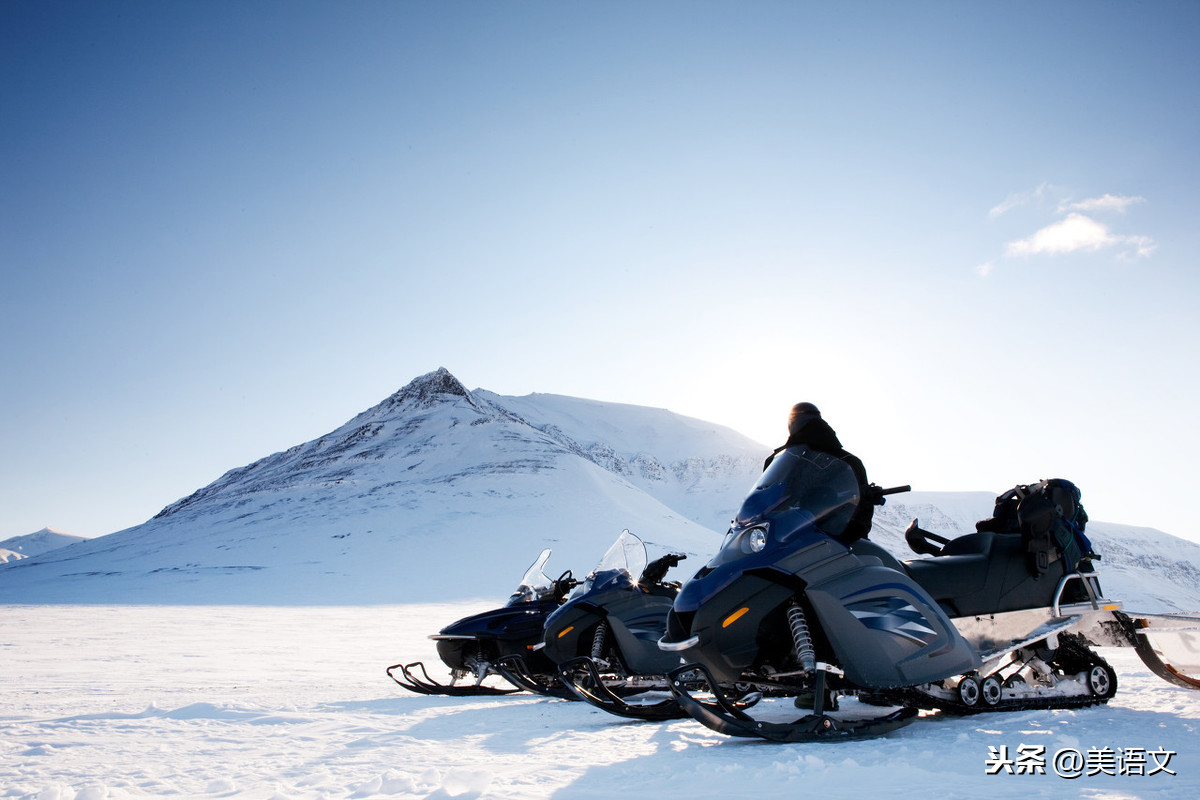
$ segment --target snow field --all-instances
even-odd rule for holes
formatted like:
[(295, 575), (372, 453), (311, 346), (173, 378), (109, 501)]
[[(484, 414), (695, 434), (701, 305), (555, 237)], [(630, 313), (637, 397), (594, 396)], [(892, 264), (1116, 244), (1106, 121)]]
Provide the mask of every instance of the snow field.
[[(837, 744), (781, 745), (727, 738), (688, 720), (656, 724), (622, 720), (588, 706), (521, 694), (494, 698), (423, 697), (406, 692), (386, 678), (386, 665), (423, 659), (437, 678), (444, 674), (428, 635), (454, 619), (494, 606), (492, 602), (395, 606), (333, 607), (4, 606), (0, 636), (0, 683), (6, 690), (0, 716), (0, 799), (101, 800), (108, 798), (468, 798), (507, 799), (789, 797), (988, 798), (1179, 798), (1200, 796), (1196, 730), (1200, 722), (1200, 694), (1173, 687), (1150, 675), (1131, 650), (1104, 650), (1120, 677), (1117, 697), (1107, 706), (1074, 711), (1017, 713), (925, 719), (882, 739)], [(986, 774), (990, 749), (1041, 745), (1049, 757), (1060, 749), (1171, 750), (1170, 773), (1059, 777), (1048, 764), (1044, 774)]]

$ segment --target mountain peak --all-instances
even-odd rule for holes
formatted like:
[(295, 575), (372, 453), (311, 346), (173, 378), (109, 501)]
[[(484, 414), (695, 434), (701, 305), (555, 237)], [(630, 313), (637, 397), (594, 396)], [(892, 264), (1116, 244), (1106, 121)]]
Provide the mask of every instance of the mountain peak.
[(469, 393), (461, 382), (444, 367), (439, 367), (437, 370), (415, 378), (400, 391), (404, 392), (411, 390), (429, 389), (439, 393), (447, 393), (465, 396)]
[(474, 398), (461, 382), (444, 367), (438, 369), (414, 379), (388, 399), (388, 406), (403, 405), (419, 407), (430, 407), (440, 402), (463, 397), (474, 404)]

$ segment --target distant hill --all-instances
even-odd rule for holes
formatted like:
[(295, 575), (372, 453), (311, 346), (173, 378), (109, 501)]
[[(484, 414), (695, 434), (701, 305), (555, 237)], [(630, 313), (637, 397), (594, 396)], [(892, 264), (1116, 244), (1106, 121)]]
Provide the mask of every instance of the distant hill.
[(33, 533), (14, 537), (0, 541), (0, 562), (13, 561), (37, 555), (62, 547), (84, 541), (87, 538), (56, 530), (48, 527)]

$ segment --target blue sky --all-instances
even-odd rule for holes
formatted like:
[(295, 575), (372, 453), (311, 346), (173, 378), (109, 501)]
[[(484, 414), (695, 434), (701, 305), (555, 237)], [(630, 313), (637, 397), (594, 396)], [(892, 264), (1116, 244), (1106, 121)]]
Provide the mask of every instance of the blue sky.
[(815, 401), (877, 482), (933, 490), (995, 490), (1056, 475), (1077, 481), (1092, 518), (1153, 526), (1200, 541), (1190, 505), (1198, 449), (1197, 170), (1200, 7), (1193, 3), (964, 3), (502, 2), (17, 2), (0, 5), (0, 539), (50, 526), (93, 537), (131, 526), (235, 467), (326, 433), (419, 375), (445, 365), (465, 383), (509, 395), (545, 392), (661, 407), (728, 425), (772, 447), (781, 440), (787, 408), (800, 399)]

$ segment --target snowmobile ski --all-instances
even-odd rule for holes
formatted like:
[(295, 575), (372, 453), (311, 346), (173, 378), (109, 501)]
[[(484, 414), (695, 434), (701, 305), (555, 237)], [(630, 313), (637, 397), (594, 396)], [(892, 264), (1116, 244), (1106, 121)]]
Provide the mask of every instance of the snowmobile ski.
[(544, 696), (569, 700), (576, 700), (580, 699), (558, 680), (556, 672), (536, 672), (531, 670), (524, 656), (517, 654), (510, 654), (499, 659), (493, 667), (508, 681), (526, 691)]
[[(842, 718), (832, 716), (817, 705), (812, 714), (807, 714), (791, 722), (774, 722), (756, 719), (745, 713), (742, 707), (726, 698), (707, 669), (701, 664), (688, 664), (671, 673), (671, 687), (681, 707), (692, 717), (711, 729), (727, 735), (750, 738), (759, 738), (778, 743), (828, 742), (878, 737), (906, 726), (918, 718), (919, 709), (908, 707), (900, 708), (883, 715), (869, 718)], [(694, 683), (687, 678), (701, 673), (714, 699), (711, 703), (700, 701), (693, 696), (689, 688)]]
[[(688, 717), (664, 682), (635, 686), (623, 681), (615, 684), (601, 676), (593, 659), (587, 656), (581, 656), (558, 665), (559, 675), (563, 684), (583, 700), (617, 716), (650, 721), (661, 721)], [(657, 699), (644, 702), (629, 700), (634, 695), (658, 695)]]
[[(511, 688), (487, 686), (478, 682), (473, 684), (460, 684), (456, 682), (460, 675), (454, 675), (450, 684), (442, 684), (431, 678), (422, 662), (414, 662), (407, 664), (397, 664), (388, 667), (386, 671), (389, 677), (402, 687), (415, 693), (430, 695), (461, 696), (504, 695), (520, 692), (522, 688)], [(399, 670), (403, 678), (396, 676), (395, 670)], [(418, 678), (417, 671), (421, 674)]]

